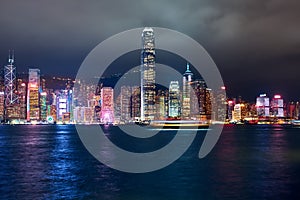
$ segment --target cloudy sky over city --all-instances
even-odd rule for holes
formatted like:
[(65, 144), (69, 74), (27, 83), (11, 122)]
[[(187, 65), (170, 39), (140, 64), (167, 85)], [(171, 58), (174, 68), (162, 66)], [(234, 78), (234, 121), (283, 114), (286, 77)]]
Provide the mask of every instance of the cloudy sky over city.
[(300, 99), (300, 95), (298, 91), (300, 87), (300, 27), (299, 23), (300, 15), (300, 0), (189, 0), (184, 1), (174, 0), (128, 0), (120, 1), (112, 0), (108, 1), (96, 0), (91, 1), (79, 0), (65, 0), (37, 1), (30, 0), (24, 1), (10, 0), (0, 2), (0, 64), (5, 66), (9, 49), (15, 49), (17, 72), (27, 71), (29, 66), (41, 69), (42, 74), (46, 74), (66, 76), (75, 76), (78, 68), (85, 57), (100, 42), (115, 34), (129, 29), (148, 26), (169, 28), (185, 33), (200, 43), (206, 49), (218, 66), (230, 95), (241, 95), (247, 98), (257, 95), (261, 92), (276, 93), (281, 93), (291, 99)]

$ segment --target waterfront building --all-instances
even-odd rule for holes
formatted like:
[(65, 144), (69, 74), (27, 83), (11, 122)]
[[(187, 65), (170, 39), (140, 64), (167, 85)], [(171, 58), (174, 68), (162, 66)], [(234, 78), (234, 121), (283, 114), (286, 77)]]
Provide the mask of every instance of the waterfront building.
[[(182, 118), (185, 119), (190, 119), (191, 117), (191, 98), (192, 80), (193, 74), (190, 70), (189, 62), (188, 64), (187, 62), (186, 70), (184, 74), (183, 75), (183, 82), (182, 99)], [(195, 102), (192, 102), (193, 106)], [(198, 94), (194, 95), (197, 96), (197, 95)]]
[(223, 86), (217, 91), (216, 92), (216, 96), (214, 98), (214, 106), (216, 106), (216, 112), (214, 118), (214, 120), (218, 121), (223, 122), (226, 120), (227, 110), (227, 103), (226, 92), (226, 88), (227, 87)]
[(74, 110), (74, 121), (77, 123), (81, 123), (88, 124), (93, 122), (93, 108), (89, 107), (75, 107)]
[(26, 90), (27, 90), (25, 81), (21, 79), (17, 79), (17, 87), (18, 103), (20, 108), (19, 109), (19, 119), (21, 119), (25, 120), (26, 118)]
[(19, 118), (19, 114), (18, 97), (16, 93), (16, 68), (14, 65), (14, 53), (12, 53), (12, 56), (9, 52), (8, 66), (7, 64), (4, 68), (4, 85), (5, 89), (4, 94), (5, 98), (4, 103), (5, 114), (4, 115), (7, 121), (8, 120), (17, 119)]
[(121, 88), (120, 99), (120, 107), (121, 105), (120, 110), (120, 121), (126, 123), (130, 121), (131, 121), (131, 87), (129, 86), (122, 86)]
[(201, 120), (205, 120), (207, 119), (206, 108), (206, 94), (207, 96), (206, 89), (207, 89), (206, 84), (204, 80), (200, 79), (201, 80), (196, 80), (191, 83), (192, 89), (192, 90), (190, 94), (191, 105), (190, 103), (191, 117), (194, 119)]
[(114, 97), (113, 99), (114, 94), (113, 92), (113, 88), (109, 87), (103, 87), (101, 90), (101, 119), (100, 117), (101, 122), (106, 123), (113, 123), (114, 121)]
[(284, 114), (284, 102), (281, 96), (282, 95), (274, 95), (274, 97), (271, 102), (271, 106), (272, 116), (275, 117), (282, 117), (286, 116)]
[(141, 119), (142, 121), (147, 120), (153, 120), (155, 117), (156, 112), (155, 109), (155, 96), (156, 98), (155, 89), (155, 43), (154, 32), (152, 28), (145, 28), (142, 33), (142, 40), (141, 63)]
[(4, 92), (2, 90), (0, 93), (0, 122), (4, 120), (4, 100), (5, 100), (4, 96)]
[(121, 94), (120, 94), (115, 98), (114, 107), (114, 119), (115, 123), (119, 124), (121, 122), (120, 118), (121, 120)]
[(62, 90), (56, 92), (56, 102), (55, 100), (56, 106), (56, 120), (64, 122), (65, 116), (71, 116), (72, 104), (72, 90)]
[(29, 69), (28, 87), (27, 90), (27, 121), (36, 120), (40, 120), (40, 106), (39, 102), (40, 92), (40, 70), (38, 69)]
[(156, 119), (161, 120), (165, 120), (168, 116), (168, 92), (164, 90), (159, 90), (156, 99)]
[(241, 104), (235, 104), (234, 107), (234, 109), (232, 113), (232, 120), (237, 122), (241, 121), (242, 117), (241, 106)]
[(228, 100), (227, 105), (227, 118), (229, 121), (233, 120), (233, 114), (234, 110), (235, 106), (234, 108), (235, 104), (235, 101), (233, 100)]
[(258, 98), (257, 96), (256, 103), (257, 113), (258, 117), (269, 117), (270, 115), (270, 105), (269, 96), (268, 98), (266, 94), (261, 94)]
[(134, 86), (132, 87), (131, 104), (131, 118), (136, 121), (138, 121), (140, 119), (141, 113), (141, 90), (139, 86)]
[(46, 105), (47, 99), (47, 93), (45, 92), (41, 92), (40, 95), (40, 120), (45, 121), (46, 121), (47, 117), (47, 103)]
[(170, 82), (169, 91), (169, 117), (174, 118), (179, 118), (180, 116), (181, 111), (180, 102), (180, 91), (179, 82), (177, 81), (172, 81)]
[(205, 93), (205, 113), (207, 120), (211, 120), (212, 118), (212, 113), (213, 115), (212, 109), (212, 105), (213, 97), (212, 90), (210, 88), (206, 88)]

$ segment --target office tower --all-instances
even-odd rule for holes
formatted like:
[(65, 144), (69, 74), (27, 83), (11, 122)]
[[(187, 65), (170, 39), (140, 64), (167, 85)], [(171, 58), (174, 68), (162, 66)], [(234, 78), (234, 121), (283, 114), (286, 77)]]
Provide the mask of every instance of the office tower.
[(205, 114), (207, 119), (210, 120), (212, 119), (212, 103), (213, 99), (212, 90), (210, 88), (206, 88), (205, 93)]
[(262, 94), (258, 97), (257, 97), (256, 101), (257, 113), (258, 117), (269, 117), (270, 115), (270, 106), (269, 99), (266, 94)]
[(182, 118), (185, 119), (190, 119), (191, 115), (191, 92), (192, 87), (191, 86), (192, 82), (192, 78), (193, 74), (190, 70), (189, 67), (189, 63), (187, 63), (186, 70), (184, 74), (183, 75), (183, 85), (182, 102)]
[(132, 88), (131, 105), (131, 118), (136, 121), (140, 118), (141, 114), (141, 90), (139, 86), (133, 86)]
[(241, 104), (235, 104), (234, 107), (234, 109), (232, 113), (232, 120), (237, 122), (240, 121), (241, 121), (242, 117)]
[(275, 95), (271, 102), (271, 106), (272, 116), (275, 117), (284, 117), (284, 103), (282, 98), (281, 95)]
[(106, 123), (113, 123), (114, 121), (114, 107), (113, 88), (109, 87), (103, 87), (101, 90), (101, 122)]
[(141, 119), (142, 121), (147, 120), (153, 120), (155, 116), (156, 111), (155, 110), (155, 55), (155, 43), (154, 32), (152, 28), (145, 28), (142, 33), (142, 41), (141, 64)]
[[(121, 94), (120, 94), (115, 98), (114, 107), (114, 119), (115, 123), (119, 124), (121, 120), (120, 121), (121, 117)], [(100, 114), (100, 120), (101, 118), (101, 112)]]
[(131, 88), (130, 86), (122, 86), (121, 89), (120, 100), (121, 108), (120, 117), (120, 121), (126, 123), (130, 121), (131, 121)]
[(19, 114), (18, 97), (16, 93), (16, 68), (14, 65), (14, 53), (12, 53), (12, 56), (9, 52), (8, 66), (7, 64), (4, 68), (4, 75), (5, 99), (4, 103), (5, 107), (5, 116), (7, 120), (20, 118), (19, 117)]
[(235, 106), (234, 108), (235, 104), (235, 101), (233, 100), (228, 100), (227, 105), (227, 119), (229, 120), (233, 120), (234, 115), (233, 117), (233, 114), (234, 110)]
[(170, 82), (169, 91), (169, 117), (173, 118), (177, 118), (180, 117), (180, 109), (181, 111), (180, 104), (180, 93), (179, 82), (177, 81), (172, 81)]
[(65, 122), (69, 122), (71, 117), (72, 103), (72, 90), (62, 90), (56, 92), (56, 120), (59, 121)]
[(38, 69), (29, 69), (28, 89), (27, 90), (27, 121), (36, 120), (40, 120), (40, 106), (39, 102), (40, 82), (40, 70)]
[(26, 88), (27, 90), (25, 81), (21, 79), (17, 79), (17, 91), (19, 106), (19, 118), (22, 119), (26, 119)]
[(168, 92), (164, 90), (159, 90), (157, 95), (156, 98), (156, 118), (159, 120), (165, 120), (168, 116)]
[(0, 94), (0, 122), (4, 120), (4, 100), (5, 100), (4, 96), (4, 92), (1, 91)]
[(207, 119), (206, 112), (206, 85), (205, 81), (200, 79), (201, 80), (196, 80), (190, 83), (191, 85), (191, 90), (192, 88), (190, 95), (191, 95), (190, 99), (190, 103), (191, 117), (194, 119), (201, 120), (205, 120)]
[(47, 117), (47, 93), (45, 92), (41, 92), (40, 95), (40, 118), (42, 121), (46, 121)]
[(41, 81), (40, 85), (42, 86), (40, 86), (42, 91), (45, 91), (46, 89), (46, 79), (45, 78), (41, 78), (40, 83)]
[(216, 108), (216, 112), (217, 112), (215, 116), (215, 120), (218, 121), (222, 122), (226, 120), (227, 108), (227, 99), (225, 94), (225, 90), (226, 90), (225, 86), (223, 86), (217, 91), (216, 92), (216, 97), (215, 95), (214, 100)]

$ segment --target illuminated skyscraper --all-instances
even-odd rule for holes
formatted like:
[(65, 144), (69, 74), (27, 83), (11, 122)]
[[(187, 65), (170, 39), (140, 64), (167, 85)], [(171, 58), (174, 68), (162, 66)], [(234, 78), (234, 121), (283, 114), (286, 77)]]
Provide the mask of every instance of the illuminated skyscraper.
[(40, 118), (42, 121), (46, 121), (47, 117), (47, 106), (46, 102), (47, 98), (47, 94), (46, 92), (42, 92), (41, 94), (40, 92)]
[(16, 68), (14, 65), (14, 53), (12, 53), (12, 56), (9, 52), (8, 66), (7, 64), (4, 68), (4, 73), (5, 99), (5, 103), (4, 101), (5, 107), (5, 116), (7, 120), (19, 118), (18, 95), (17, 97), (16, 90)]
[(25, 82), (21, 79), (17, 79), (17, 92), (18, 98), (19, 110), (20, 114), (19, 112), (19, 118), (22, 119), (26, 119), (26, 86)]
[(4, 92), (0, 92), (0, 121), (4, 120)]
[(152, 28), (145, 28), (142, 33), (142, 41), (141, 64), (141, 119), (142, 121), (147, 120), (153, 120), (155, 116), (156, 112), (155, 107), (155, 56), (155, 43), (154, 32)]
[(215, 108), (216, 113), (212, 113), (213, 115), (213, 120), (219, 121), (220, 122), (224, 122), (226, 118), (227, 112), (227, 100), (225, 90), (226, 90), (225, 86), (222, 86), (219, 90), (214, 93), (215, 94), (212, 99), (213, 99), (214, 102), (213, 102), (216, 108), (216, 110)]
[(100, 117), (101, 122), (106, 123), (113, 123), (114, 121), (114, 107), (113, 88), (109, 87), (103, 87), (101, 90), (101, 119)]
[(5, 105), (8, 106), (9, 106), (17, 102), (17, 95), (15, 94), (16, 88), (16, 68), (14, 65), (14, 54), (10, 55), (9, 53), (9, 57), (8, 62), (9, 64), (4, 67), (4, 76), (5, 94)]
[(172, 81), (170, 82), (169, 91), (169, 117), (180, 117), (180, 95), (179, 82), (177, 81)]
[(277, 117), (284, 117), (284, 103), (282, 98), (281, 95), (275, 95), (271, 102), (271, 104), (272, 116)]
[(258, 117), (269, 117), (270, 115), (270, 106), (269, 99), (266, 94), (262, 94), (258, 97), (257, 97), (256, 101), (257, 113)]
[(131, 105), (131, 115), (132, 119), (137, 120), (141, 115), (141, 90), (139, 86), (133, 86), (132, 88)]
[(40, 70), (38, 69), (29, 69), (28, 90), (27, 88), (27, 121), (34, 120), (40, 120), (40, 104), (39, 99), (40, 81)]
[[(56, 120), (59, 121), (66, 122), (70, 121), (70, 118), (72, 106), (72, 90), (62, 90), (57, 92), (56, 93)], [(66, 119), (67, 118), (69, 119)]]
[(156, 98), (156, 119), (161, 120), (165, 120), (168, 116), (168, 91), (163, 90), (159, 90), (157, 95)]
[(191, 86), (193, 73), (191, 72), (189, 68), (189, 64), (187, 62), (186, 70), (183, 76), (183, 87), (182, 104), (182, 118), (185, 119), (190, 119), (191, 115)]
[(207, 90), (206, 84), (204, 80), (200, 79), (201, 80), (196, 80), (192, 82), (191, 81), (191, 86), (192, 90), (190, 94), (190, 109), (191, 117), (194, 119), (198, 119), (205, 120), (207, 119), (206, 112), (206, 88)]
[(131, 107), (131, 87), (127, 86), (123, 86), (121, 87), (120, 102), (121, 106), (120, 115), (120, 121), (125, 123), (131, 120), (131, 111), (130, 113)]

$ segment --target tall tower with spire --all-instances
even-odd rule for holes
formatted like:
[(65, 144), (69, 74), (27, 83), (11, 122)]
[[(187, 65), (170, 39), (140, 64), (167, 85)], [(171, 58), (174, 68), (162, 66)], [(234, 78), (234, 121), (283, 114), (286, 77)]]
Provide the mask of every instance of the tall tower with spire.
[(155, 43), (154, 32), (152, 28), (145, 28), (142, 33), (142, 40), (141, 63), (141, 120), (144, 121), (153, 120), (156, 114), (155, 103), (155, 98), (156, 94), (155, 89), (155, 74), (156, 76), (155, 69)]
[(6, 119), (17, 118), (18, 118), (18, 113), (15, 109), (19, 106), (16, 106), (18, 99), (18, 97), (16, 93), (16, 68), (14, 65), (14, 51), (9, 51), (8, 66), (7, 64), (4, 68), (4, 74), (5, 100), (4, 102), (5, 106), (6, 115)]
[(186, 69), (186, 70), (184, 74), (183, 75), (183, 85), (182, 102), (182, 118), (185, 119), (190, 119), (191, 115), (191, 86), (193, 74), (190, 70), (189, 62), (188, 64), (187, 62)]

